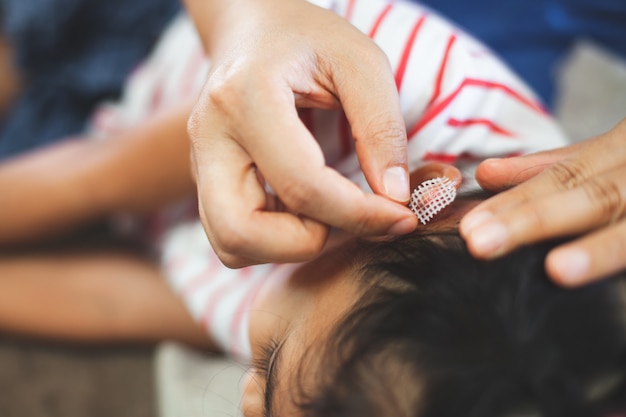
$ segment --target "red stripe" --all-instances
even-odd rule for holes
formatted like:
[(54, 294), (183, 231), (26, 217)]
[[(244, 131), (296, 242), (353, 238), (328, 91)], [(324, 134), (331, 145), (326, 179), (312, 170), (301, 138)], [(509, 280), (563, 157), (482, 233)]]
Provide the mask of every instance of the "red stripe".
[(423, 161), (434, 161), (446, 163), (451, 164), (455, 162), (460, 159), (479, 160), (483, 158), (481, 158), (470, 154), (466, 152), (458, 155), (457, 154), (437, 153), (427, 152), (423, 157)]
[(218, 268), (222, 264), (216, 259), (214, 260), (210, 260), (208, 265), (200, 272), (193, 277), (181, 290), (181, 294), (186, 298), (203, 286), (210, 280), (214, 278)]
[(346, 20), (350, 21), (352, 17), (356, 0), (350, 0), (348, 3), (346, 11), (345, 18)]
[[(434, 161), (446, 163), (451, 164), (459, 160), (475, 161), (479, 161), (484, 159), (486, 157), (472, 154), (473, 153), (466, 152), (456, 155), (458, 154), (437, 153), (427, 152), (423, 157), (423, 161)], [(519, 156), (523, 153), (519, 152), (516, 152), (505, 155), (504, 157), (512, 157)]]
[(160, 108), (162, 101), (163, 91), (162, 93), (162, 89), (159, 85), (159, 87), (155, 88), (154, 92), (152, 95), (150, 106), (150, 112), (152, 113), (156, 111)]
[(205, 308), (201, 318), (201, 322), (204, 327), (209, 330), (211, 328), (210, 324), (212, 321), (216, 310), (219, 304), (227, 294), (231, 292), (235, 286), (241, 285), (238, 279), (233, 279), (224, 283), (223, 283), (221, 287), (215, 290), (205, 301)]
[(439, 97), (441, 90), (443, 79), (444, 74), (447, 66), (448, 60), (452, 47), (456, 40), (456, 34), (452, 34), (449, 38), (441, 65), (438, 72), (435, 84), (435, 88), (432, 96), (428, 103), (427, 108), (431, 106)]
[[(151, 99), (149, 112), (152, 113), (156, 111), (161, 107), (163, 99), (163, 87), (165, 84), (165, 75), (160, 70), (153, 79), (155, 81), (153, 84), (154, 90), (153, 88)], [(155, 70), (151, 72), (156, 72)]]
[(379, 15), (376, 20), (369, 34), (369, 38), (374, 38), (382, 22), (387, 15), (391, 10), (393, 6), (392, 4), (387, 4), (386, 6)]
[(461, 120), (453, 118), (450, 118), (447, 123), (449, 126), (461, 128), (466, 127), (478, 125), (482, 125), (487, 127), (493, 132), (501, 135), (511, 137), (515, 137), (512, 133), (504, 129), (496, 124), (492, 121), (487, 119), (471, 119)]
[(199, 70), (202, 66), (206, 57), (205, 56), (201, 48), (200, 47), (188, 62), (185, 69), (183, 78), (181, 79), (182, 84), (179, 91), (181, 91), (183, 97), (186, 97), (193, 93), (194, 93), (194, 84), (197, 78), (197, 74)]
[(500, 90), (514, 99), (534, 110), (545, 115), (545, 109), (539, 104), (523, 96), (506, 85), (499, 83), (489, 81), (474, 79), (465, 79), (449, 96), (430, 107), (425, 113), (423, 117), (413, 127), (408, 134), (409, 141), (414, 136), (425, 126), (433, 120), (437, 116), (443, 112), (459, 94), (465, 87), (477, 87), (490, 90), (493, 89)]
[(422, 15), (414, 25), (407, 41), (405, 44), (401, 58), (396, 71), (395, 78), (397, 89), (400, 90), (402, 82), (403, 81), (406, 68), (412, 49), (418, 33), (424, 21), (425, 21), (426, 15)]
[[(231, 323), (229, 332), (231, 336), (231, 340), (235, 342), (231, 346), (231, 350), (235, 346), (241, 346), (242, 341), (237, 339), (241, 336), (237, 331), (240, 326), (247, 308), (249, 308), (259, 292), (262, 287), (264, 280), (260, 280), (260, 282), (252, 288), (242, 301), (237, 309), (234, 317)], [(238, 355), (243, 356), (241, 352), (237, 352)]]
[(184, 255), (176, 255), (174, 256), (173, 256), (165, 262), (165, 269), (170, 270), (178, 270), (183, 267), (183, 266), (186, 261), (186, 259)]

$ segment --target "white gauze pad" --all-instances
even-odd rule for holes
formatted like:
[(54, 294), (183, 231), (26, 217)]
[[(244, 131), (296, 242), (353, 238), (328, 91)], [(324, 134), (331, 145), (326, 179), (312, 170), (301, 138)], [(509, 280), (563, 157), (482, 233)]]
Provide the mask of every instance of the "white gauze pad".
[(449, 179), (445, 177), (439, 177), (422, 182), (412, 193), (409, 205), (410, 209), (415, 213), (421, 223), (425, 224), (431, 220), (434, 216), (444, 208), (453, 202), (456, 196), (456, 189), (455, 184)]

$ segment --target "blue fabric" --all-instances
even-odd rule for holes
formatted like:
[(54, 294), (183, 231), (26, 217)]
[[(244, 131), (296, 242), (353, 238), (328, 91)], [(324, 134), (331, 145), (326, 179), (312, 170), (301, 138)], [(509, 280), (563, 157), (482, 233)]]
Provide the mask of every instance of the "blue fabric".
[(542, 97), (548, 105), (552, 104), (554, 89), (554, 70), (576, 40), (583, 38), (589, 39), (621, 56), (626, 57), (626, 0), (420, 0), (419, 3), (427, 5), (461, 26), (488, 45), (525, 79)]
[(15, 46), (17, 65), (28, 78), (27, 86), (0, 126), (0, 159), (83, 131), (87, 118), (99, 101), (118, 96), (127, 75), (149, 51), (167, 24), (180, 9), (179, 0), (1, 0), (3, 29)]

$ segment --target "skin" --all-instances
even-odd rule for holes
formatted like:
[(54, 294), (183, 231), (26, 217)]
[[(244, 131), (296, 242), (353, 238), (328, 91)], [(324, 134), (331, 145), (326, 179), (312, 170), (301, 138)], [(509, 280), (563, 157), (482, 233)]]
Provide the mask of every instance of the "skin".
[[(310, 353), (305, 367), (315, 367), (315, 354), (320, 350), (328, 336), (328, 332), (349, 309), (358, 297), (358, 289), (355, 281), (352, 277), (352, 268), (347, 251), (337, 250), (323, 253), (315, 260), (304, 265), (283, 279), (267, 282), (262, 293), (257, 296), (251, 310), (250, 323), (250, 341), (255, 362), (264, 360), (262, 347), (274, 340), (280, 345), (280, 365), (273, 366), (277, 383), (274, 389), (272, 408), (273, 413), (283, 415), (294, 415), (295, 409), (292, 401), (285, 401), (290, 394), (289, 389), (293, 380), (293, 372), (299, 369), (299, 365), (306, 351)], [(263, 417), (266, 376), (260, 369), (254, 367), (249, 371), (243, 394), (241, 408), (246, 417)]]
[(0, 188), (4, 192), (0, 207), (0, 330), (26, 336), (86, 343), (99, 342), (154, 342), (167, 339), (177, 340), (204, 348), (216, 349), (204, 330), (193, 321), (181, 299), (171, 291), (154, 260), (124, 249), (120, 241), (87, 240), (80, 233), (76, 238), (67, 232), (77, 231), (114, 213), (146, 214), (186, 196), (193, 195), (194, 185), (190, 169), (186, 124), (191, 105), (187, 104), (154, 117), (138, 126), (104, 141), (73, 139), (3, 162), (0, 166)]
[[(263, 347), (268, 345), (279, 346), (280, 353), (272, 358), (275, 383), (272, 389), (271, 415), (298, 415), (298, 410), (293, 401), (293, 387), (300, 385), (306, 389), (314, 381), (306, 377), (314, 374), (323, 348), (330, 332), (350, 310), (352, 305), (357, 301), (361, 291), (356, 279), (359, 266), (354, 260), (359, 250), (359, 240), (345, 236), (334, 242), (315, 260), (299, 266), (294, 266), (280, 279), (268, 281), (253, 303), (250, 318), (250, 339), (253, 356), (253, 363), (262, 364), (267, 368), (267, 358)], [(260, 417), (264, 415), (267, 384), (267, 374), (262, 368), (253, 366), (247, 376), (242, 397), (241, 409), (246, 417)], [(448, 229), (458, 226), (460, 217), (478, 202), (470, 200), (460, 200), (436, 216), (436, 220), (427, 226), (431, 228)], [(441, 173), (440, 169), (452, 170), (451, 175), (456, 169), (436, 164), (413, 174), (413, 180), (423, 180), (422, 174)]]
[(150, 260), (124, 251), (103, 247), (86, 248), (82, 243), (80, 248), (70, 247), (60, 250), (42, 250), (10, 256), (0, 256), (0, 328), (2, 332), (31, 337), (82, 343), (152, 343), (163, 340), (176, 340), (206, 349), (215, 349), (214, 345), (205, 332), (190, 316), (183, 302), (171, 290), (156, 264)]
[(71, 139), (3, 162), (0, 166), (0, 188), (3, 194), (0, 210), (0, 248), (35, 242), (56, 237), (95, 221), (102, 220), (115, 213), (145, 214), (188, 195), (193, 195), (194, 187), (189, 160), (189, 146), (186, 133), (186, 122), (192, 104), (185, 104), (164, 114), (159, 115), (134, 128), (105, 140), (92, 140), (84, 138)]
[(565, 286), (577, 286), (592, 282), (626, 268), (626, 119), (608, 132), (591, 139), (560, 149), (504, 160), (486, 160), (479, 166), (476, 176), (481, 186), (489, 190), (498, 191), (509, 189), (482, 203), (464, 217), (459, 227), (472, 254), (479, 258), (494, 258), (509, 252), (520, 246), (555, 237), (577, 235), (581, 237), (551, 250), (546, 259), (546, 270), (555, 282)]
[(23, 80), (21, 75), (15, 64), (15, 60), (13, 47), (9, 39), (5, 35), (0, 35), (0, 115), (4, 115), (8, 110), (20, 92), (23, 86)]
[[(146, 214), (193, 193), (194, 187), (185, 128), (191, 105), (185, 105), (154, 117), (136, 127), (103, 141), (73, 139), (0, 163), (0, 186), (6, 198), (0, 206), (0, 330), (23, 335), (80, 342), (153, 342), (166, 339), (173, 339), (217, 351), (214, 343), (189, 315), (182, 301), (171, 291), (154, 260), (121, 250), (116, 242), (89, 245), (83, 240), (65, 242), (60, 248), (57, 238), (116, 213)], [(453, 179), (461, 175), (453, 166), (430, 164), (413, 173), (412, 180), (419, 182), (433, 176), (446, 175)], [(22, 250), (14, 249), (21, 244), (26, 245)], [(273, 201), (265, 196), (268, 204)]]
[[(404, 205), (410, 199), (406, 149), (406, 132), (399, 106), (398, 96), (389, 62), (380, 49), (366, 36), (335, 14), (302, 0), (186, 0), (187, 6), (212, 60), (212, 68), (205, 86), (189, 120), (189, 129), (202, 221), (208, 236), (220, 259), (228, 266), (235, 267), (265, 262), (291, 262), (312, 259), (323, 249), (329, 224), (359, 236), (408, 233), (417, 226), (416, 219)], [(297, 108), (305, 107), (329, 109), (342, 107), (351, 125), (361, 166), (375, 194), (367, 194), (326, 165), (319, 146), (297, 116)], [(256, 179), (258, 169), (289, 210), (278, 212), (268, 210), (264, 191)], [(366, 71), (358, 64), (367, 62)]]

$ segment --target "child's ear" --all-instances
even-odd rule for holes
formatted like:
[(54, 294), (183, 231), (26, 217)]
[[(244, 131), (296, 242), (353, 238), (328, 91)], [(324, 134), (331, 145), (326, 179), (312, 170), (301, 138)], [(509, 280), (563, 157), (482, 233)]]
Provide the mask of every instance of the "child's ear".
[(458, 189), (462, 181), (462, 174), (455, 166), (439, 162), (427, 162), (411, 173), (410, 178), (411, 189), (415, 189), (424, 181), (440, 177), (447, 177), (456, 187)]

